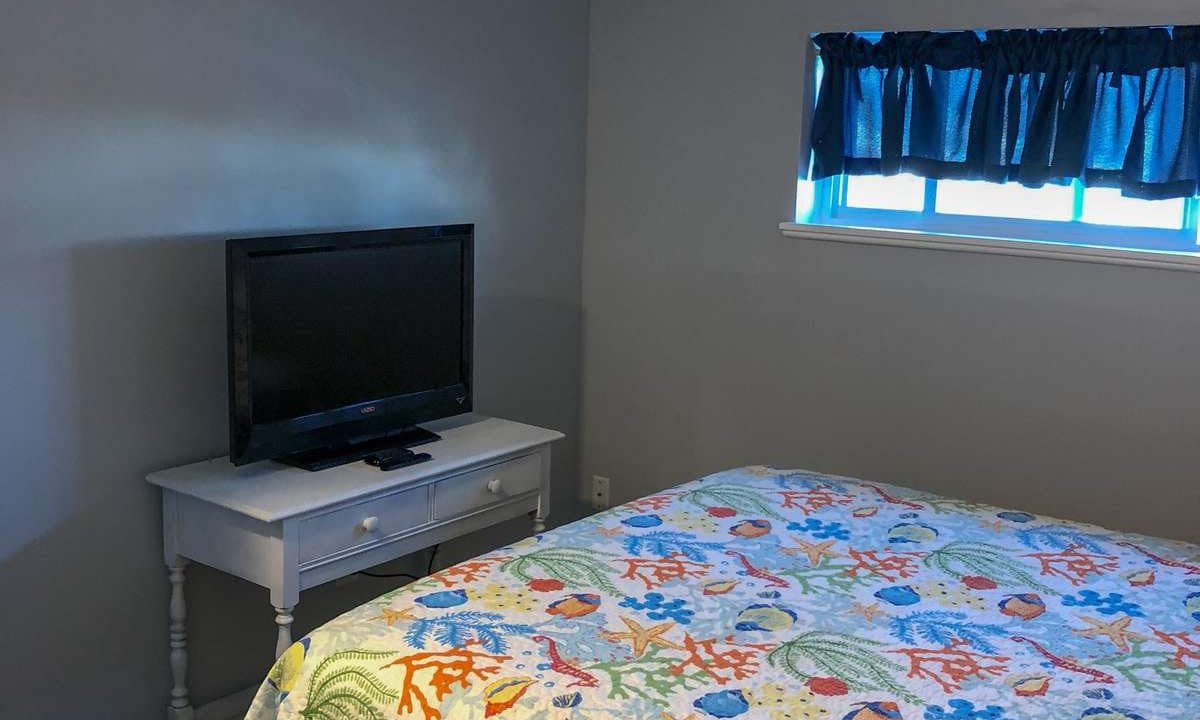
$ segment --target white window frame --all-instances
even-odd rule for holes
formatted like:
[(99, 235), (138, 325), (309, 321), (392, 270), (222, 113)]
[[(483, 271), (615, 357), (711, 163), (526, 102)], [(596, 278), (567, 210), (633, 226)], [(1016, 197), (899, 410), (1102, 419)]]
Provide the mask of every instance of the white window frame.
[(925, 179), (924, 207), (918, 211), (890, 210), (846, 206), (846, 176), (837, 176), (810, 183), (798, 183), (799, 192), (811, 186), (813, 195), (812, 208), (807, 218), (797, 218), (797, 221), (834, 226), (916, 231), (946, 235), (1018, 240), (1165, 252), (1200, 253), (1197, 232), (1197, 211), (1200, 206), (1195, 197), (1184, 199), (1180, 230), (1106, 225), (1083, 222), (1084, 186), (1077, 180), (1072, 183), (1074, 197), (1071, 218), (1067, 220), (1039, 220), (939, 213), (937, 209), (937, 180)]

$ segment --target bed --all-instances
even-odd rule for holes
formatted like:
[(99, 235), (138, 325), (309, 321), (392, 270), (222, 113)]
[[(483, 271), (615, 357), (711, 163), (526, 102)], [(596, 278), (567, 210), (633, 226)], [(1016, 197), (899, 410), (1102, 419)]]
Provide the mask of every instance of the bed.
[(453, 566), (340, 616), (294, 644), (274, 665), (252, 704), (248, 720), (407, 718), (450, 720), (763, 718), (769, 720), (1190, 720), (1200, 717), (1200, 548), (841, 477), (751, 466), (719, 473), (630, 503)]

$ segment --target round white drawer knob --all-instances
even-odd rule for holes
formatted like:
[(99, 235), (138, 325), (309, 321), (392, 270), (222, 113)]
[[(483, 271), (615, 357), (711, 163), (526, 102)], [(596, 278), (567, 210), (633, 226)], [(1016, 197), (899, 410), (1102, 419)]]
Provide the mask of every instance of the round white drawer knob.
[(502, 493), (503, 489), (501, 481), (499, 478), (490, 478), (487, 483), (487, 489), (490, 493), (498, 495)]
[(379, 525), (379, 518), (376, 516), (371, 516), (364, 519), (361, 524), (364, 531), (368, 532), (372, 532), (376, 531)]

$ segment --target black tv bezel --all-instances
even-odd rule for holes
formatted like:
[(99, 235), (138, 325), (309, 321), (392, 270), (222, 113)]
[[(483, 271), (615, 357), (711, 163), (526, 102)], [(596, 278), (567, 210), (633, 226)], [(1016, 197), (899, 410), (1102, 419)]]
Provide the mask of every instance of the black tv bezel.
[[(229, 239), (226, 244), (227, 338), (229, 398), (230, 460), (236, 466), (310, 451), (347, 446), (386, 437), (421, 423), (472, 411), (473, 374), (473, 264), (474, 224), (460, 224), (418, 227)], [(435, 240), (462, 244), (462, 378), (455, 385), (409, 394), (378, 398), (278, 422), (257, 424), (253, 422), (252, 391), (249, 370), (252, 330), (247, 303), (247, 286), (250, 260), (254, 255), (348, 250), (357, 248), (425, 243)]]

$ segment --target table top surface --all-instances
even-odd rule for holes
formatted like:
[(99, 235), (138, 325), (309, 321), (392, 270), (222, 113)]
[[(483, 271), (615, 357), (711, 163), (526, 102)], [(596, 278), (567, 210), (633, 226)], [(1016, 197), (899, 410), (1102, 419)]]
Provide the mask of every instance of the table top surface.
[(454, 473), (458, 470), (550, 443), (564, 437), (560, 432), (507, 420), (472, 415), (423, 425), (441, 435), (441, 440), (416, 447), (414, 451), (431, 453), (432, 460), (392, 471), (384, 472), (361, 461), (313, 472), (271, 461), (234, 466), (227, 456), (151, 473), (145, 478), (152, 484), (267, 522), (274, 522), (356, 498)]

